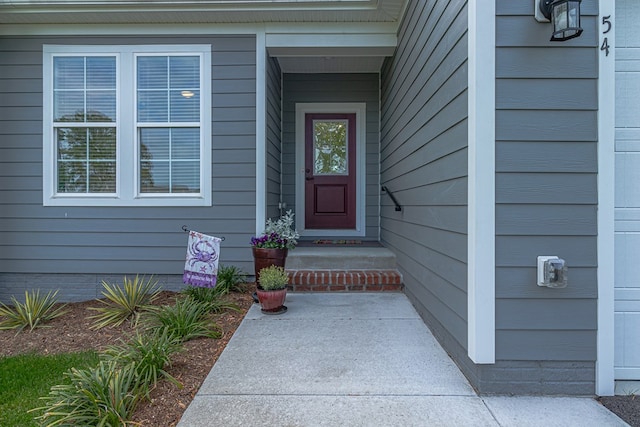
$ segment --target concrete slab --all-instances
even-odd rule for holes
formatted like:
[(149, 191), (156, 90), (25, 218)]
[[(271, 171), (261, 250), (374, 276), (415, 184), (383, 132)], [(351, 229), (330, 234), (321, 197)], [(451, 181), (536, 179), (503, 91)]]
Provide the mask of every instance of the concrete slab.
[[(201, 391), (206, 394), (243, 394), (248, 392), (259, 394), (319, 394), (324, 395), (347, 394), (360, 394), (364, 395), (387, 394), (474, 395), (473, 391), (464, 377), (419, 319), (307, 319), (282, 317), (277, 320), (257, 319), (244, 321), (212, 370)], [(242, 367), (245, 372), (238, 372), (238, 367)]]
[(253, 306), (232, 338), (179, 423), (178, 427), (235, 426), (436, 426), (564, 427), (579, 426), (617, 427), (627, 425), (593, 399), (564, 397), (478, 397), (455, 365), (437, 342), (403, 294), (317, 294), (306, 293), (288, 295), (288, 312), (277, 317), (261, 314), (258, 304)]
[(592, 398), (554, 397), (509, 397), (497, 396), (481, 398), (502, 427), (581, 427), (623, 427), (628, 425), (614, 414), (609, 411)]
[(380, 292), (372, 293), (294, 293), (288, 292), (285, 304), (289, 310), (284, 314), (276, 316), (262, 314), (258, 305), (254, 305), (247, 314), (245, 319), (250, 320), (262, 319), (266, 321), (273, 321), (299, 319), (316, 319), (320, 320), (337, 319), (420, 319), (418, 314), (404, 294)]
[(478, 397), (406, 396), (375, 396), (369, 397), (355, 396), (203, 396), (197, 396), (184, 415), (180, 423), (180, 427), (207, 426), (216, 425), (228, 427), (247, 426), (257, 427), (294, 426), (333, 427), (337, 426), (416, 427), (497, 427), (498, 425)]

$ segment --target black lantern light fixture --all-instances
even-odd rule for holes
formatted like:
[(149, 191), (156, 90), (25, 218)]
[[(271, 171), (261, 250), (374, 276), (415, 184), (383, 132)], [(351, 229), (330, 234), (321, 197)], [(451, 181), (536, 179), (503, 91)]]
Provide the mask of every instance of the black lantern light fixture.
[(534, 0), (535, 14), (535, 18), (540, 22), (552, 22), (553, 26), (553, 32), (550, 39), (552, 41), (563, 41), (579, 37), (583, 31), (580, 25), (580, 6), (581, 0)]

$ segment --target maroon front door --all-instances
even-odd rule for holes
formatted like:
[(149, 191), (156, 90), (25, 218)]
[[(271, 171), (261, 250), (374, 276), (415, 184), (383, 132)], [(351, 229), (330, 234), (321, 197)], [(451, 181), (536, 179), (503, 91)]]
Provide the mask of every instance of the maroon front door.
[(356, 223), (356, 114), (338, 114), (314, 113), (305, 115), (305, 229), (355, 229)]

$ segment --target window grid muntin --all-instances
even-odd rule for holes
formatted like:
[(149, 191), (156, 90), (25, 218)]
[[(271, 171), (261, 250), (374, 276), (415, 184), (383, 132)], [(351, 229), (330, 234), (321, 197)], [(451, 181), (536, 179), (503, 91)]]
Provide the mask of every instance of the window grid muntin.
[[(211, 206), (211, 69), (211, 44), (149, 45), (45, 45), (43, 47), (44, 120), (43, 157), (43, 206)], [(135, 78), (135, 54), (180, 55), (198, 57), (199, 67), (199, 82), (202, 96), (199, 101), (200, 109), (200, 138), (198, 142), (200, 150), (200, 171), (194, 171), (195, 177), (199, 173), (200, 193), (175, 194), (154, 194), (142, 196), (137, 192), (137, 157), (134, 94)], [(53, 57), (58, 56), (76, 56), (116, 56), (118, 63), (116, 67), (117, 79), (116, 95), (117, 99), (117, 160), (118, 164), (116, 194), (90, 193), (56, 193), (56, 154), (53, 115)], [(70, 124), (65, 122), (54, 124), (65, 126)], [(99, 126), (104, 124), (90, 123)], [(188, 126), (192, 123), (181, 123)], [(119, 118), (126, 119), (121, 122)]]
[[(160, 52), (156, 53), (135, 53), (134, 58), (134, 87), (135, 98), (133, 102), (135, 107), (136, 147), (136, 184), (138, 197), (181, 194), (201, 194), (203, 187), (202, 161), (203, 157), (203, 101), (199, 95), (201, 93), (200, 88), (204, 87), (204, 66), (203, 55), (192, 52), (174, 53)], [(141, 151), (141, 130), (145, 128), (166, 128), (170, 130), (180, 128), (195, 128), (199, 129), (198, 135), (200, 148), (197, 169), (200, 179), (198, 186), (198, 191), (190, 192), (173, 192), (170, 178), (168, 187), (169, 191), (165, 193), (144, 191), (142, 187), (142, 167), (143, 161)], [(166, 81), (167, 99), (167, 121), (140, 121), (138, 93), (140, 92), (138, 58), (147, 58), (150, 57), (166, 57), (167, 69)], [(199, 74), (197, 95), (194, 100), (198, 100), (198, 114), (200, 120), (196, 122), (172, 121), (171, 100), (171, 70), (170, 66), (172, 57), (189, 57), (198, 58), (198, 70)], [(172, 162), (181, 163), (173, 159), (169, 159), (169, 174), (171, 177)], [(171, 154), (171, 136), (169, 142), (169, 151)], [(180, 90), (187, 90), (185, 87)]]
[[(54, 152), (54, 182), (55, 194), (73, 195), (84, 194), (108, 195), (117, 193), (118, 160), (117, 162), (118, 139), (117, 135), (118, 123), (118, 56), (114, 54), (54, 54), (52, 58), (52, 91), (51, 95), (53, 108), (51, 112), (52, 116)], [(89, 58), (113, 59), (113, 87), (97, 90), (105, 92), (114, 92), (114, 117), (109, 121), (88, 121), (89, 114), (87, 101), (89, 89), (87, 83), (89, 79), (87, 66)], [(61, 158), (61, 142), (58, 135), (62, 129), (86, 129), (85, 140), (85, 158), (66, 160)], [(57, 67), (58, 60), (71, 58), (82, 59), (82, 86), (78, 88), (64, 88), (60, 89), (56, 87)], [(108, 128), (114, 130), (114, 148), (115, 155), (114, 159), (93, 160), (90, 155), (93, 138), (89, 138), (92, 129), (99, 129)], [(72, 93), (74, 92), (82, 93), (82, 111), (80, 115), (82, 121), (64, 120), (57, 120), (56, 93)], [(81, 192), (73, 191), (61, 191), (61, 186), (66, 183), (60, 183), (61, 169), (61, 164), (71, 164), (74, 163), (82, 163), (85, 168), (85, 191)], [(91, 191), (92, 178), (89, 172), (91, 170), (90, 165), (96, 163), (115, 163), (115, 171), (112, 184), (113, 191)]]

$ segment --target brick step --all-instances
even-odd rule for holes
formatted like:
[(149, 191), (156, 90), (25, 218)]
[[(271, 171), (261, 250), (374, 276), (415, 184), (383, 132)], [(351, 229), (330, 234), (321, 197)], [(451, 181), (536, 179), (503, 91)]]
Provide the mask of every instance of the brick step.
[(289, 276), (290, 289), (295, 292), (314, 291), (338, 291), (352, 292), (361, 291), (400, 291), (403, 289), (402, 274), (396, 269), (375, 269), (353, 270), (315, 269), (311, 270), (293, 269), (287, 269)]

